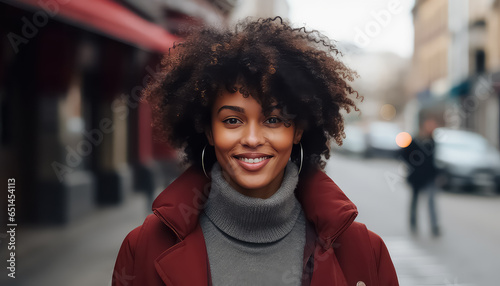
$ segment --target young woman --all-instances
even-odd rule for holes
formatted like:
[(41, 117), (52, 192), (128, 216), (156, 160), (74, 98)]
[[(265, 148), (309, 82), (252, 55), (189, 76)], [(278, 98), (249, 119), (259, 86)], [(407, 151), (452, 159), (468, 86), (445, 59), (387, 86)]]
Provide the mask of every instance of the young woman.
[(344, 135), (342, 111), (358, 110), (350, 94), (358, 95), (349, 85), (355, 74), (340, 61), (335, 45), (316, 31), (308, 32), (303, 28), (295, 29), (278, 17), (240, 23), (234, 31), (210, 29), (194, 31), (183, 43), (176, 46), (163, 60), (163, 74), (155, 79), (145, 90), (145, 98), (151, 103), (155, 116), (155, 125), (172, 146), (183, 150), (190, 167), (160, 194), (153, 204), (153, 214), (147, 217), (143, 225), (133, 230), (125, 239), (118, 255), (113, 276), (113, 285), (382, 285), (398, 285), (396, 274), (388, 252), (381, 238), (354, 220), (357, 214), (356, 207), (323, 171), (330, 152), (331, 140), (341, 144)]

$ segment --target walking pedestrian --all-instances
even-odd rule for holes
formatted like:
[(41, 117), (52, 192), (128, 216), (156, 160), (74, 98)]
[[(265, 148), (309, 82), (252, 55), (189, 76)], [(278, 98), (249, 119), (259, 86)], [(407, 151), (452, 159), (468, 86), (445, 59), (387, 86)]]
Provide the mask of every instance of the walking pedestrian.
[(418, 202), (420, 193), (426, 193), (428, 197), (428, 209), (432, 234), (435, 236), (440, 236), (440, 227), (439, 229), (435, 200), (437, 189), (435, 182), (437, 176), (437, 172), (434, 161), (435, 143), (432, 136), (433, 132), (438, 126), (437, 120), (432, 117), (424, 117), (419, 128), (419, 133), (417, 137), (413, 139), (410, 145), (402, 150), (404, 158), (408, 166), (408, 174), (407, 179), (412, 191), (409, 216), (410, 228), (414, 234), (417, 230)]

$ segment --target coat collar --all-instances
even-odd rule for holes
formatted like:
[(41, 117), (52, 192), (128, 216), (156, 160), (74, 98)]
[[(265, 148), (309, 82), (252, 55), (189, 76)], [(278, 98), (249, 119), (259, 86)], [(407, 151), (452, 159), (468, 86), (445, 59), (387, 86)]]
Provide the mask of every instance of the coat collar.
[[(306, 217), (314, 226), (320, 242), (325, 250), (331, 247), (337, 237), (348, 228), (358, 214), (356, 207), (333, 181), (323, 172), (318, 170), (311, 173), (306, 178), (300, 177), (296, 194), (304, 210)], [(181, 241), (196, 229), (199, 215), (210, 191), (210, 181), (198, 167), (191, 166), (164, 190), (156, 199), (153, 204), (153, 210), (177, 235)]]
[(211, 285), (210, 273), (207, 253), (202, 230), (199, 224), (193, 231), (191, 235), (189, 235), (183, 240), (168, 249), (155, 259), (155, 269), (165, 284), (166, 285), (186, 286), (197, 285)]
[(211, 182), (198, 167), (191, 166), (185, 171), (164, 190), (155, 200), (152, 207), (154, 213), (177, 234), (178, 238), (182, 241), (189, 234), (193, 232), (197, 225), (199, 215), (207, 198), (210, 188)]
[[(156, 258), (155, 265), (157, 272), (166, 285), (211, 285), (210, 271), (203, 234), (198, 218), (210, 191), (210, 180), (206, 178), (200, 169), (192, 166), (183, 173), (162, 192), (153, 203), (153, 210), (160, 220), (168, 226), (177, 236), (179, 242), (166, 250)], [(335, 285), (347, 285), (334, 255), (332, 244), (339, 235), (348, 228), (357, 215), (356, 207), (324, 172), (318, 170), (305, 178), (300, 178), (296, 191), (297, 198), (301, 203), (307, 219), (313, 224), (318, 238), (317, 242), (306, 246), (304, 254), (305, 259), (314, 254), (316, 262), (314, 266), (314, 274), (311, 281), (311, 285), (325, 285), (325, 281), (335, 281)]]
[(298, 183), (296, 195), (301, 204), (307, 219), (314, 225), (317, 234), (321, 245), (325, 250), (331, 247), (336, 238), (341, 234), (352, 224), (358, 213), (356, 206), (348, 198), (332, 179), (328, 175), (318, 169), (305, 178), (301, 178)]

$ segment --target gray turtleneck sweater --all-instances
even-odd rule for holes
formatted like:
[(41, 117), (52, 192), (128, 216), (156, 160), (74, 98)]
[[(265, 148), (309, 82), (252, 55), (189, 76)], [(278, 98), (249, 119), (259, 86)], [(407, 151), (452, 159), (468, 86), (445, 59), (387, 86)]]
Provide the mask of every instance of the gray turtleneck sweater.
[(303, 255), (306, 237), (306, 220), (300, 205), (294, 194), (298, 179), (297, 174), (297, 166), (289, 160), (280, 188), (270, 198), (264, 199), (248, 197), (238, 192), (227, 183), (222, 175), (220, 165), (216, 162), (212, 169), (212, 175), (211, 192), (204, 209), (200, 216), (200, 221), (205, 239), (213, 285), (300, 285), (301, 281), (303, 265)]

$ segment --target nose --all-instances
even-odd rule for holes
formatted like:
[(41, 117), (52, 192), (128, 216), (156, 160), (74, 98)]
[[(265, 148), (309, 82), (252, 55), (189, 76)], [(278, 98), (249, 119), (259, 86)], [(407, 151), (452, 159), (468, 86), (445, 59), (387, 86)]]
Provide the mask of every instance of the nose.
[(243, 132), (241, 140), (241, 144), (247, 147), (254, 148), (264, 144), (265, 142), (265, 138), (263, 128), (258, 123), (252, 122), (247, 125)]

